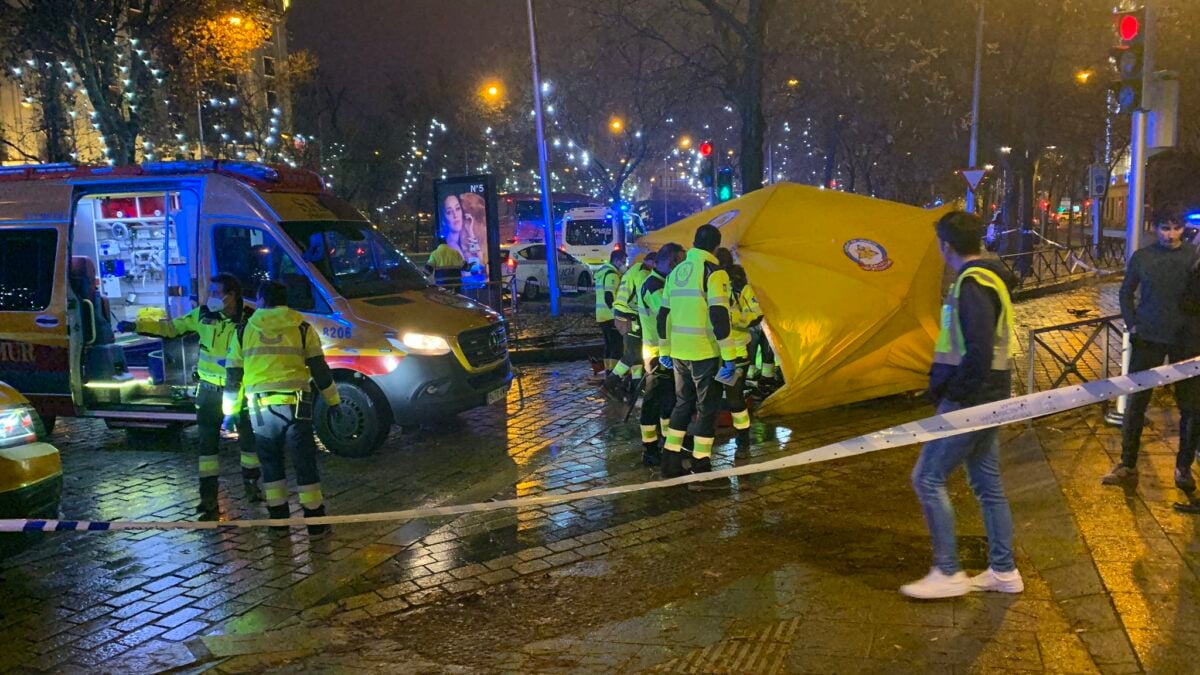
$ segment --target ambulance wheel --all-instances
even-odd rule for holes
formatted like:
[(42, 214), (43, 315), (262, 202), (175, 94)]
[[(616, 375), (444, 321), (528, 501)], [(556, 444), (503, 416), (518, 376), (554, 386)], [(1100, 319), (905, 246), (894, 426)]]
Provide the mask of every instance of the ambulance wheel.
[(525, 281), (522, 297), (526, 300), (536, 300), (540, 294), (540, 287), (536, 278), (530, 278)]
[(392, 425), (391, 411), (385, 396), (370, 381), (360, 377), (339, 381), (337, 385), (341, 403), (340, 415), (334, 417), (323, 400), (318, 400), (314, 413), (316, 432), (321, 441), (331, 452), (340, 456), (356, 458), (369, 456), (379, 448), (388, 436)]

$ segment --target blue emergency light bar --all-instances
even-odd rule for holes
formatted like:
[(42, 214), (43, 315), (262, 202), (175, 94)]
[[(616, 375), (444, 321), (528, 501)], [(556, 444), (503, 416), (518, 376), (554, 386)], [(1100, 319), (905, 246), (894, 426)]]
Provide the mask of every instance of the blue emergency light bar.
[(1200, 211), (1195, 211), (1197, 212), (1192, 212), (1186, 215), (1186, 221), (1189, 223), (1200, 223)]
[(175, 161), (147, 163), (142, 165), (143, 174), (159, 175), (221, 171), (258, 181), (277, 182), (279, 178), (279, 171), (269, 166), (255, 162), (236, 160), (182, 160)]
[(68, 163), (49, 163), (45, 164), (29, 164), (6, 166), (0, 167), (0, 176), (17, 175), (23, 175), (31, 172), (36, 174), (41, 173), (58, 173), (75, 169), (75, 165)]

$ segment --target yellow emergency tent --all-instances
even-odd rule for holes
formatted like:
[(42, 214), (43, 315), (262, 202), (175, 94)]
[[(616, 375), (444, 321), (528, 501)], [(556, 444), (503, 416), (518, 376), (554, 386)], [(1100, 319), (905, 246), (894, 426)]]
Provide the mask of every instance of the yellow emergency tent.
[(723, 245), (735, 250), (762, 305), (768, 334), (785, 377), (785, 386), (764, 402), (763, 413), (793, 413), (819, 409), (924, 388), (938, 328), (944, 267), (933, 226), (942, 213), (873, 198), (781, 182), (694, 215), (639, 239), (639, 243), (653, 249), (673, 241), (690, 248), (696, 228), (708, 222), (721, 228)]

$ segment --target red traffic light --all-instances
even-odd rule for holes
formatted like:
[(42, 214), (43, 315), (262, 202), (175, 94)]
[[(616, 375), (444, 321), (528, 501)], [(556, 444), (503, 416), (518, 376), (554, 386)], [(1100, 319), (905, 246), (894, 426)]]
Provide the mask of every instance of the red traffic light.
[(1127, 14), (1120, 17), (1118, 21), (1118, 30), (1121, 41), (1128, 42), (1132, 41), (1138, 37), (1141, 31), (1141, 23), (1137, 15), (1131, 14)]
[(713, 146), (711, 142), (707, 141), (700, 144), (699, 149), (701, 156), (706, 157), (710, 156), (713, 151)]

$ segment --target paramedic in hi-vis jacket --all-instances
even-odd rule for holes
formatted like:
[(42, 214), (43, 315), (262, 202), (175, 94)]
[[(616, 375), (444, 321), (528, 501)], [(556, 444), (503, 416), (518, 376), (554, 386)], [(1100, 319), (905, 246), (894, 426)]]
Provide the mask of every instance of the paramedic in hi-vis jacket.
[(732, 383), (736, 377), (735, 348), (731, 335), (729, 304), (731, 293), (729, 276), (719, 265), (713, 253), (720, 243), (720, 231), (707, 223), (696, 230), (693, 247), (667, 278), (657, 322), (660, 335), (665, 336), (666, 342), (660, 346), (660, 363), (675, 372), (676, 400), (663, 450), (661, 472), (664, 479), (683, 475), (682, 448), (685, 435), (689, 433), (695, 438), (690, 472), (697, 474), (711, 472), (711, 457), (724, 381)]
[[(197, 371), (199, 382), (196, 399), (199, 452), (198, 466), (200, 502), (196, 510), (206, 519), (216, 519), (219, 515), (218, 492), (220, 430), (224, 419), (221, 401), (226, 378), (226, 353), (239, 325), (245, 322), (252, 311), (244, 306), (242, 286), (234, 275), (221, 273), (214, 276), (209, 285), (206, 304), (176, 319), (139, 319), (135, 322), (123, 321), (118, 323), (118, 331), (173, 339), (193, 332), (199, 336), (199, 353)], [(260, 463), (256, 452), (254, 436), (248, 415), (244, 411), (235, 418), (239, 438), (241, 470), (246, 499), (251, 502), (260, 502), (264, 497), (257, 483), (260, 474)]]
[[(280, 282), (268, 281), (261, 284), (258, 291), (258, 309), (229, 346), (224, 404), (226, 414), (236, 414), (245, 400), (248, 405), (262, 467), (266, 500), (271, 519), (287, 519), (290, 513), (284, 456), (289, 454), (295, 471), (299, 501), (305, 517), (325, 516), (317, 462), (317, 453), (312, 422), (314, 400), (310, 378), (330, 408), (330, 414), (339, 414), (340, 399), (334, 379), (324, 357), (318, 336), (300, 314), (288, 308), (286, 288)], [(329, 531), (329, 525), (308, 525), (309, 535), (323, 535)], [(287, 526), (272, 529), (287, 531)]]

